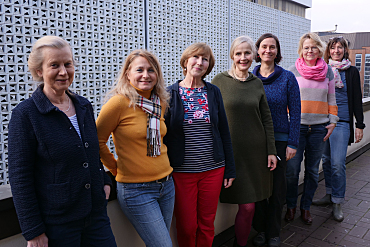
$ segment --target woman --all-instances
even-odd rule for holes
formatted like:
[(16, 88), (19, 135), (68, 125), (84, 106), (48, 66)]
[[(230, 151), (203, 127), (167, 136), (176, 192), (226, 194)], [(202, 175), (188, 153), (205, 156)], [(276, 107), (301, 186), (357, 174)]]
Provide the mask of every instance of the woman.
[(279, 40), (276, 36), (270, 33), (265, 33), (256, 41), (257, 53), (256, 62), (261, 62), (261, 65), (256, 66), (252, 73), (262, 80), (272, 117), (274, 128), (275, 145), (279, 159), (276, 169), (273, 172), (273, 185), (272, 196), (256, 203), (256, 209), (253, 221), (253, 227), (257, 230), (258, 234), (253, 241), (255, 246), (263, 246), (268, 239), (268, 246), (280, 246), (280, 239), (279, 235), (281, 227), (281, 216), (286, 195), (286, 162), (294, 157), (298, 146), (300, 123), (300, 115), (301, 111), (299, 86), (295, 77), (291, 72), (284, 69), (278, 65), (282, 58)]
[(68, 87), (72, 84), (74, 76), (74, 61), (70, 45), (61, 38), (53, 36), (44, 36), (33, 45), (28, 61), (28, 66), (34, 80), (41, 82), (30, 98), (23, 101), (12, 111), (12, 117), (9, 124), (9, 175), (15, 208), (17, 212), (23, 235), (28, 242), (27, 247), (50, 246), (116, 246), (106, 209), (109, 195), (111, 182), (104, 170), (99, 158), (99, 147), (92, 106), (88, 100), (69, 91)]
[(236, 246), (246, 246), (250, 231), (255, 208), (255, 203), (270, 197), (272, 193), (272, 186), (273, 184), (271, 171), (275, 169), (277, 162), (272, 119), (263, 86), (262, 81), (248, 71), (256, 54), (256, 49), (252, 40), (247, 36), (240, 36), (233, 41), (230, 51), (230, 56), (233, 61), (232, 68), (228, 71), (218, 74), (211, 82), (220, 88), (225, 104), (227, 118), (230, 124), (230, 130), (236, 168), (238, 178), (228, 190), (221, 190), (220, 201), (226, 203), (239, 204), (239, 210), (236, 216), (235, 222)]
[[(338, 107), (338, 111), (339, 121), (337, 125), (329, 139), (325, 144), (323, 156), (323, 165), (326, 189), (326, 195), (322, 198), (313, 202), (314, 205), (325, 205), (333, 203), (333, 216), (335, 220), (340, 222), (344, 219), (341, 205), (344, 201), (346, 186), (346, 162), (347, 146), (354, 142), (354, 137), (356, 143), (361, 142), (363, 135), (363, 130), (365, 126), (363, 122), (362, 96), (361, 89), (360, 76), (356, 67), (352, 66), (349, 59), (348, 46), (346, 40), (341, 37), (335, 37), (330, 39), (325, 51), (324, 56), (325, 61), (330, 65), (334, 74), (336, 100)], [(353, 115), (356, 119), (356, 128), (354, 132)]]
[[(156, 57), (150, 52), (143, 50), (135, 50), (129, 54), (108, 97), (112, 96), (102, 108), (97, 120), (97, 125), (101, 159), (104, 164), (116, 178), (117, 184), (117, 196), (121, 208), (147, 246), (167, 247), (172, 245), (169, 231), (172, 219), (175, 192), (172, 176), (172, 171), (167, 154), (167, 148), (163, 143), (163, 137), (166, 133), (166, 127), (164, 121), (164, 114), (167, 108), (169, 95), (166, 91), (163, 77), (160, 65)], [(106, 143), (112, 133), (118, 159), (111, 153)]]
[(168, 153), (171, 165), (174, 169), (173, 175), (176, 189), (175, 210), (178, 243), (180, 247), (189, 247), (194, 246), (211, 247), (214, 236), (214, 222), (220, 191), (223, 183), (225, 188), (230, 187), (235, 177), (235, 170), (229, 130), (220, 90), (203, 79), (211, 72), (215, 62), (211, 48), (206, 43), (194, 43), (184, 50), (180, 62), (185, 78), (177, 82), (168, 88), (171, 95), (170, 108), (165, 118), (168, 131), (165, 140), (168, 147)]
[(335, 99), (334, 77), (331, 69), (322, 58), (325, 47), (319, 37), (313, 33), (307, 33), (300, 38), (298, 51), (299, 57), (296, 61), (295, 65), (289, 68), (296, 77), (300, 88), (301, 100), (301, 119), (299, 143), (296, 155), (287, 164), (287, 195), (286, 199), (287, 205), (287, 211), (284, 219), (289, 222), (293, 220), (295, 215), (297, 203), (298, 191), (298, 183), (303, 155), (305, 155), (305, 159), (304, 188), (300, 204), (301, 214), (301, 218), (305, 224), (312, 224), (312, 218), (309, 212), (313, 197), (318, 185), (318, 172), (325, 141), (329, 138), (335, 127), (338, 120), (337, 111), (337, 107)]

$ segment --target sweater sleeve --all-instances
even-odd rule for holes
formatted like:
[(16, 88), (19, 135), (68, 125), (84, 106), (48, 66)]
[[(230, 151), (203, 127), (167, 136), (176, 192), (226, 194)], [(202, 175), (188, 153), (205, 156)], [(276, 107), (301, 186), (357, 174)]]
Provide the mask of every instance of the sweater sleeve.
[(117, 175), (117, 162), (114, 156), (110, 151), (107, 145), (107, 141), (111, 134), (116, 128), (119, 124), (120, 120), (120, 114), (122, 110), (120, 96), (114, 96), (103, 106), (98, 117), (96, 121), (99, 143), (101, 160), (105, 166), (109, 169), (111, 173), (115, 176)]
[(268, 155), (277, 155), (275, 144), (274, 132), (273, 123), (270, 110), (268, 104), (267, 98), (263, 87), (262, 82), (261, 83), (261, 90), (263, 91), (263, 95), (260, 100), (259, 107), (261, 115), (262, 123), (264, 127), (266, 135), (267, 141), (267, 149)]
[(335, 85), (334, 76), (331, 68), (329, 65), (328, 71), (329, 75), (328, 94), (327, 96), (328, 108), (329, 122), (331, 123), (335, 123), (335, 124), (339, 121), (338, 112), (338, 108), (336, 103), (335, 90)]
[(16, 108), (12, 111), (12, 116), (9, 125), (9, 137), (8, 141), (9, 149), (8, 155), (9, 175), (14, 204), (22, 231), (23, 235), (27, 241), (31, 240), (45, 232), (46, 228), (42, 219), (41, 213), (35, 187), (34, 174), (36, 171), (36, 159), (38, 143), (31, 123), (26, 115), (18, 109)]
[(287, 95), (289, 115), (289, 130), (288, 145), (295, 146), (293, 147), (298, 148), (300, 131), (301, 113), (301, 107), (300, 92), (298, 83), (293, 73), (289, 72), (288, 79), (288, 90)]
[(362, 96), (361, 85), (360, 76), (358, 71), (356, 67), (352, 67), (352, 75), (351, 82), (353, 86), (353, 109), (354, 115), (356, 119), (356, 128), (363, 129), (365, 128), (365, 125), (363, 121), (364, 119), (362, 103)]

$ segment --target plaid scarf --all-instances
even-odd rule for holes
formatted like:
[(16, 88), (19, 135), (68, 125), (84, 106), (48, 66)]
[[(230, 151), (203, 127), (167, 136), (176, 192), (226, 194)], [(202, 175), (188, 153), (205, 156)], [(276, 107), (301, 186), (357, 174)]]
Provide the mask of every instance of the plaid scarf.
[(139, 107), (145, 112), (147, 113), (147, 156), (155, 157), (161, 154), (160, 150), (161, 146), (160, 122), (161, 112), (160, 98), (156, 94), (152, 93), (150, 100), (147, 99), (139, 95), (137, 100), (135, 104)]

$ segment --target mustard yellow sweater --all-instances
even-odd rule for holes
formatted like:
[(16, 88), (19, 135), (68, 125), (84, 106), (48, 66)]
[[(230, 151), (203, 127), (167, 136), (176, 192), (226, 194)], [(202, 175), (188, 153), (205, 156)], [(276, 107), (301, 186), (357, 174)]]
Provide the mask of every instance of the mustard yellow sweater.
[[(116, 176), (116, 181), (127, 183), (136, 183), (153, 181), (169, 175), (172, 171), (167, 154), (167, 148), (163, 143), (163, 138), (167, 131), (164, 121), (164, 109), (160, 121), (161, 147), (161, 155), (156, 157), (147, 157), (147, 142), (146, 138), (147, 132), (147, 114), (139, 107), (129, 107), (129, 99), (122, 95), (116, 95), (111, 98), (102, 108), (96, 122), (99, 140), (101, 161), (110, 170), (112, 174)], [(111, 133), (112, 133), (116, 151), (118, 157), (117, 161), (110, 151), (106, 143)], [(149, 98), (150, 91), (138, 92), (144, 97)], [(162, 110), (165, 107), (162, 102)]]

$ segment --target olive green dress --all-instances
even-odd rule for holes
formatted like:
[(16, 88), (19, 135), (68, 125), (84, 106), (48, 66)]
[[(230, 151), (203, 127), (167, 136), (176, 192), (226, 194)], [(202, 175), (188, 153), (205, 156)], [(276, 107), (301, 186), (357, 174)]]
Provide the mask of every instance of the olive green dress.
[(236, 178), (231, 187), (226, 189), (222, 188), (220, 199), (222, 203), (243, 204), (260, 201), (271, 196), (272, 192), (272, 173), (267, 166), (268, 162), (267, 157), (271, 154), (276, 155), (273, 124), (262, 81), (250, 72), (246, 81), (240, 81), (231, 77), (226, 71), (215, 76), (212, 83), (220, 88), (222, 95), (229, 125), (235, 161), (236, 171)]

